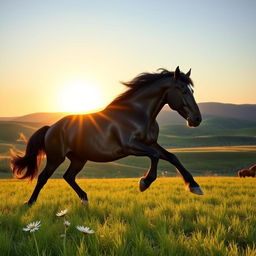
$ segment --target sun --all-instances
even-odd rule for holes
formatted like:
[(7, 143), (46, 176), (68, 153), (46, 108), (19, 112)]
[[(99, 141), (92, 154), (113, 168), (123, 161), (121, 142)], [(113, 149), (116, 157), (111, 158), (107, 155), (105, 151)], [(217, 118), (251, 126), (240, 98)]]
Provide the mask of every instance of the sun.
[(93, 112), (98, 110), (102, 108), (101, 101), (101, 94), (98, 86), (94, 83), (86, 81), (74, 81), (69, 83), (62, 87), (61, 91), (59, 94), (60, 105), (60, 109), (65, 112), (76, 113), (84, 113)]

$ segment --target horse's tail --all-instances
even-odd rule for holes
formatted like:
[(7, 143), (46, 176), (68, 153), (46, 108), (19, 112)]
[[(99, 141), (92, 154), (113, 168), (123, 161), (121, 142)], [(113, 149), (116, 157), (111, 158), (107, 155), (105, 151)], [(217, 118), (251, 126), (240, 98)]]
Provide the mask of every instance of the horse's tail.
[[(20, 156), (16, 155), (17, 156), (12, 157), (11, 164), (13, 175), (17, 178), (21, 179), (30, 178), (31, 180), (36, 176), (38, 172), (38, 168), (40, 164), (41, 159), (45, 152), (45, 145), (44, 141), (45, 135), (47, 131), (49, 128), (49, 126), (44, 126), (35, 132), (30, 138), (27, 145), (25, 154), (24, 156)], [(26, 171), (24, 173), (23, 171), (26, 167)]]

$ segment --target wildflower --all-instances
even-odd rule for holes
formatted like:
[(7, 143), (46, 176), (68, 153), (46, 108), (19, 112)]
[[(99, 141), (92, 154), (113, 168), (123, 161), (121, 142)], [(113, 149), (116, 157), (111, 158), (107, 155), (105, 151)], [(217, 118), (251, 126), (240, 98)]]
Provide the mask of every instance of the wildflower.
[(32, 235), (34, 239), (36, 249), (37, 253), (37, 256), (40, 256), (38, 245), (35, 234), (34, 232), (38, 230), (41, 225), (41, 221), (37, 221), (33, 222), (29, 224), (28, 224), (26, 228), (23, 228), (23, 231), (30, 231), (30, 234), (32, 231)]
[(61, 212), (56, 213), (57, 218), (58, 217), (62, 217), (66, 215), (68, 211), (67, 209), (63, 210), (59, 211)]
[(81, 232), (84, 234), (92, 234), (96, 232), (88, 227), (80, 226), (75, 227)]
[(68, 221), (64, 221), (64, 226), (66, 227), (68, 227), (72, 224)]
[(23, 228), (23, 231), (27, 231), (34, 232), (38, 230), (40, 226), (41, 226), (40, 221), (34, 221), (36, 222), (31, 222), (33, 223), (28, 224), (26, 228)]

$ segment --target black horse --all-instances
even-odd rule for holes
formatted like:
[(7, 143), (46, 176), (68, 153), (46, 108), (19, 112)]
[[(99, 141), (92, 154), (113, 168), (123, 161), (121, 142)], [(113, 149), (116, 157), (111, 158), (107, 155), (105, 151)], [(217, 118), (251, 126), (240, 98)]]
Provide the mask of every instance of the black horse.
[(199, 125), (201, 121), (201, 114), (193, 96), (192, 83), (190, 76), (191, 69), (187, 74), (181, 73), (178, 66), (174, 73), (163, 69), (158, 73), (143, 73), (138, 76), (128, 83), (124, 83), (129, 89), (117, 98), (102, 111), (95, 113), (83, 115), (70, 115), (63, 118), (51, 126), (44, 126), (33, 134), (28, 142), (25, 155), (13, 157), (11, 161), (14, 175), (19, 178), (28, 178), (32, 179), (38, 174), (38, 168), (41, 156), (46, 153), (47, 162), (45, 167), (38, 178), (36, 186), (27, 204), (32, 205), (37, 199), (39, 192), (56, 169), (67, 157), (71, 162), (69, 167), (63, 177), (75, 191), (85, 205), (88, 201), (87, 194), (79, 187), (75, 180), (76, 175), (79, 173), (87, 161), (102, 162), (107, 162), (116, 160), (130, 155), (150, 157), (151, 165), (145, 176), (140, 179), (139, 187), (141, 192), (146, 190), (157, 177), (157, 167), (159, 159), (167, 160), (176, 167), (184, 179), (187, 189), (196, 194), (203, 195), (202, 191), (191, 175), (183, 166), (174, 154), (167, 151), (157, 143), (159, 128), (155, 118), (166, 103), (174, 110), (187, 120), (188, 126), (195, 127)]

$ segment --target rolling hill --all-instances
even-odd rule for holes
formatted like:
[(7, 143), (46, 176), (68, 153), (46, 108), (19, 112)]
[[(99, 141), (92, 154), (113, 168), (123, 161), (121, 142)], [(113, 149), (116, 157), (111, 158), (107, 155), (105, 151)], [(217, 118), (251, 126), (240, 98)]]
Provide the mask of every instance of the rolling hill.
[(169, 147), (188, 147), (217, 146), (221, 146), (248, 145), (256, 145), (256, 121), (242, 120), (230, 118), (216, 117), (209, 117), (205, 118), (200, 126), (196, 128), (189, 128), (182, 124), (176, 124), (162, 125), (159, 140), (162, 145)]
[[(69, 114), (69, 113), (62, 112), (59, 112), (55, 113), (35, 113), (22, 116), (13, 118), (14, 119), (9, 119), (9, 121), (20, 122), (40, 123), (46, 124), (50, 124), (54, 123), (63, 117)], [(1, 117), (0, 119), (1, 121)]]
[[(209, 117), (219, 117), (243, 120), (256, 121), (256, 104), (249, 105), (247, 104), (238, 105), (232, 104), (217, 103), (213, 103), (209, 102), (210, 103), (199, 103), (198, 105), (202, 115), (203, 119), (205, 119)], [(178, 113), (173, 111), (167, 106), (165, 106), (158, 116), (157, 121), (162, 125), (164, 125), (174, 123), (184, 123), (184, 118), (180, 117)]]
[[(256, 145), (256, 121), (242, 120), (230, 118), (216, 117), (207, 117), (198, 128), (189, 128), (183, 123), (169, 124), (160, 126), (160, 132), (159, 141), (163, 146), (170, 147), (177, 147), (216, 146), (239, 145)], [(5, 143), (19, 144), (17, 141), (20, 133), (24, 134), (27, 137), (31, 136), (37, 129), (44, 125), (43, 123), (37, 123), (1, 121), (0, 124), (0, 142)]]
[[(250, 105), (249, 107), (244, 105), (226, 106), (226, 104), (212, 103), (203, 103), (200, 106), (204, 120), (198, 128), (187, 128), (184, 120), (180, 118), (176, 112), (171, 111), (165, 107), (158, 117), (160, 128), (159, 144), (175, 152), (185, 165), (191, 170), (193, 174), (201, 175), (206, 174), (231, 175), (235, 175), (235, 171), (239, 168), (243, 168), (255, 163), (256, 147), (256, 121), (254, 109), (256, 105)], [(32, 135), (37, 129), (46, 124), (51, 124), (66, 115), (66, 113), (34, 113), (26, 116), (0, 119), (0, 152), (0, 177), (10, 177), (9, 160), (9, 150), (24, 150), (25, 146), (21, 141), (17, 141), (21, 133), (28, 137)], [(146, 170), (149, 163), (148, 158), (129, 157), (110, 163), (95, 163), (89, 162), (80, 174), (80, 177), (137, 177), (142, 175)], [(167, 174), (170, 176), (176, 175), (175, 169), (166, 162), (160, 160), (159, 167), (159, 174), (166, 170), (172, 170)], [(68, 164), (66, 161), (54, 175), (54, 177), (61, 177)], [(218, 114), (216, 109), (221, 106), (227, 110), (218, 110), (222, 114)], [(197, 148), (201, 150), (192, 151), (189, 149)], [(213, 106), (213, 109), (208, 110), (209, 106)], [(235, 109), (239, 108), (241, 109), (236, 113)], [(247, 111), (254, 112), (246, 115)], [(214, 146), (215, 150), (209, 149)]]
[[(198, 104), (203, 117), (203, 118), (214, 117), (220, 117), (237, 119), (246, 120), (256, 120), (256, 104), (248, 105), (247, 104), (241, 105), (230, 104), (218, 103), (212, 103), (200, 103)], [(61, 112), (57, 113), (35, 113), (22, 116), (18, 117), (0, 117), (0, 121), (28, 122), (32, 123), (36, 123), (51, 124), (57, 121), (69, 113)], [(157, 119), (160, 125), (163, 125), (175, 123), (184, 123), (184, 119), (179, 116), (177, 112), (173, 111), (166, 105), (158, 115)]]

